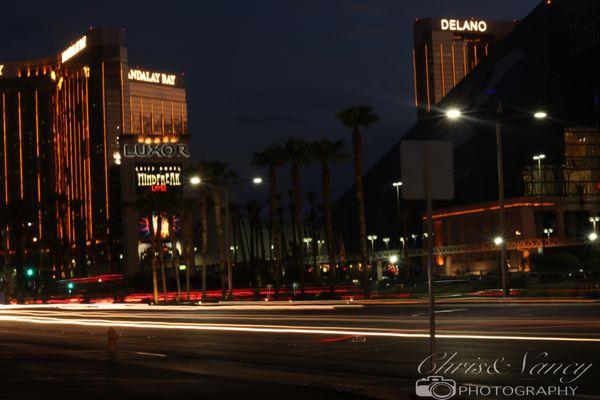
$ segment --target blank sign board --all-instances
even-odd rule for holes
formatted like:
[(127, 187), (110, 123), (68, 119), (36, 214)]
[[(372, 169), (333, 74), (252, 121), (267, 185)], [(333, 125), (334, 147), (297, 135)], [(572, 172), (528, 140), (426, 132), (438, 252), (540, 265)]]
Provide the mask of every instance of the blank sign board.
[(426, 170), (429, 170), (431, 198), (435, 200), (446, 200), (454, 198), (454, 179), (453, 156), (453, 146), (451, 142), (445, 141), (403, 141), (401, 144), (401, 162), (402, 194), (403, 198), (411, 200), (426, 199)]

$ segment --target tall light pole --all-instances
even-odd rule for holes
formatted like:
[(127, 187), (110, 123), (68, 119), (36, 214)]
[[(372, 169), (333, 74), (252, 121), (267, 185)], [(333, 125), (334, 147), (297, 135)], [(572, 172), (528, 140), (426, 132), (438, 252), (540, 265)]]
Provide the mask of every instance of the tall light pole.
[[(504, 118), (504, 111), (501, 103), (499, 103), (496, 109), (496, 146), (497, 164), (498, 186), (498, 195), (499, 207), (498, 211), (499, 234), (504, 236), (505, 226), (505, 204), (504, 181), (503, 160), (502, 137), (502, 127)], [(509, 294), (506, 255), (506, 244), (504, 240), (499, 244), (501, 254), (500, 259), (500, 267), (501, 271), (503, 295), (508, 298)], [(462, 112), (458, 109), (454, 108), (446, 111), (445, 116), (451, 120), (456, 120), (462, 117)], [(541, 110), (534, 112), (533, 118), (541, 120), (547, 118), (547, 113)]]
[[(499, 103), (497, 108), (496, 129), (496, 143), (497, 159), (498, 181), (499, 209), (499, 230), (500, 235), (504, 235), (505, 227), (505, 212), (504, 208), (505, 204), (504, 193), (503, 151), (502, 150), (502, 127), (503, 109), (501, 103)], [(502, 284), (503, 296), (508, 297), (509, 295), (506, 258), (506, 245), (504, 240), (500, 245), (500, 264)]]
[[(263, 180), (261, 177), (255, 177), (251, 179), (244, 179), (228, 183), (223, 185), (225, 197), (225, 249), (227, 249), (226, 253), (227, 275), (227, 280), (229, 297), (233, 297), (233, 275), (231, 259), (231, 246), (230, 211), (229, 186), (235, 184), (244, 183), (250, 180), (254, 185), (258, 185), (262, 184)], [(192, 176), (190, 179), (190, 184), (197, 186), (202, 184), (213, 187), (210, 183), (204, 182), (200, 176)], [(205, 292), (206, 272), (204, 264), (203, 266), (202, 275), (203, 289), (203, 296)]]
[[(537, 154), (532, 157), (533, 161), (537, 161), (538, 169), (539, 193), (539, 201), (540, 213), (541, 229), (544, 230), (543, 200), (543, 196), (544, 188), (542, 172), (542, 160), (546, 158), (545, 154)], [(546, 257), (545, 256), (545, 239), (542, 233), (542, 258)]]

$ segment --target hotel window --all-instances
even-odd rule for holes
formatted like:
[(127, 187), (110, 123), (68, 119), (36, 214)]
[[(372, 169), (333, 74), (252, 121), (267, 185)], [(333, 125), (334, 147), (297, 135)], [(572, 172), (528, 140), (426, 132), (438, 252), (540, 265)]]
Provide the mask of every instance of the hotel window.
[(142, 134), (148, 134), (152, 133), (152, 103), (151, 99), (144, 98), (142, 101)]
[(131, 107), (131, 133), (136, 134), (141, 133), (141, 98), (132, 96), (130, 105)]
[(152, 114), (153, 126), (152, 133), (159, 135), (163, 133), (162, 130), (162, 100), (152, 99)]
[(178, 102), (173, 102), (173, 107), (174, 129), (174, 133), (177, 134), (182, 134), (182, 103)]
[(182, 113), (182, 134), (186, 134), (188, 133), (187, 114), (187, 108), (185, 103), (181, 103)]
[(163, 101), (163, 108), (164, 130), (164, 134), (168, 135), (172, 133), (172, 102), (170, 101)]

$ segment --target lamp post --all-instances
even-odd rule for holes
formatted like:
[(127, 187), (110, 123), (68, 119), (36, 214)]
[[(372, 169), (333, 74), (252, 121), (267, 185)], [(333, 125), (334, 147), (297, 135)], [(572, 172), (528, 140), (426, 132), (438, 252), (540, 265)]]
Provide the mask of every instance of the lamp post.
[(385, 237), (383, 238), (382, 239), (382, 240), (384, 243), (386, 247), (386, 250), (390, 249), (389, 248), (390, 237), (389, 239), (389, 237)]
[[(261, 177), (254, 177), (250, 179), (242, 179), (237, 181), (229, 182), (223, 185), (225, 193), (225, 249), (232, 249), (231, 248), (230, 210), (229, 191), (230, 185), (245, 183), (251, 181), (254, 185), (258, 185), (262, 184), (263, 180)], [(233, 275), (231, 259), (231, 251), (229, 250), (226, 253), (227, 275), (227, 281), (229, 296), (233, 296)], [(201, 177), (197, 176), (192, 176), (189, 181), (192, 185), (197, 186), (201, 184), (204, 184), (210, 187), (214, 185), (203, 181)], [(205, 266), (203, 266), (202, 276), (203, 288), (203, 295), (205, 292), (206, 275)]]
[[(500, 102), (496, 109), (496, 127), (495, 125), (496, 141), (497, 171), (498, 179), (498, 199), (499, 205), (498, 214), (499, 230), (501, 235), (504, 235), (505, 225), (505, 205), (504, 182), (503, 160), (502, 139), (502, 128), (505, 117), (503, 108)], [(503, 294), (504, 298), (509, 296), (508, 281), (506, 259), (506, 245), (504, 240), (500, 244), (500, 253), (501, 273)], [(456, 120), (462, 117), (462, 112), (458, 109), (454, 108), (446, 111), (446, 117), (451, 120)], [(543, 111), (537, 111), (532, 116), (537, 119), (543, 119), (547, 117), (547, 113)]]
[(596, 224), (600, 221), (600, 217), (598, 216), (592, 216), (594, 217), (589, 217), (589, 222), (591, 222), (593, 226), (593, 231), (596, 232)]
[[(543, 201), (543, 192), (544, 184), (543, 186), (542, 167), (542, 160), (546, 158), (545, 154), (537, 154), (532, 157), (533, 160), (537, 162), (538, 169), (539, 201), (540, 213), (540, 217), (542, 229), (544, 229)], [(545, 239), (543, 234), (542, 237), (542, 258), (545, 257)]]

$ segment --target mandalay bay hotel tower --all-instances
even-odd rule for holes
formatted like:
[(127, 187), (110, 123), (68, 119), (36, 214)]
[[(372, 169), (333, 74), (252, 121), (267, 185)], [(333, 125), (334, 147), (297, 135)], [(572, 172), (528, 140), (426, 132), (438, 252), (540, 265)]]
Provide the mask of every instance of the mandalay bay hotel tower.
[(139, 268), (142, 253), (152, 235), (161, 233), (152, 223), (144, 227), (142, 221), (157, 221), (151, 210), (136, 209), (137, 199), (146, 193), (181, 190), (180, 174), (189, 158), (186, 94), (182, 75), (130, 66), (123, 29), (91, 29), (82, 36), (76, 38), (49, 57), (26, 61), (0, 60), (0, 200), (2, 204), (2, 239), (0, 250), (4, 265), (33, 265), (51, 279), (62, 279), (98, 273), (115, 272), (135, 273)]

